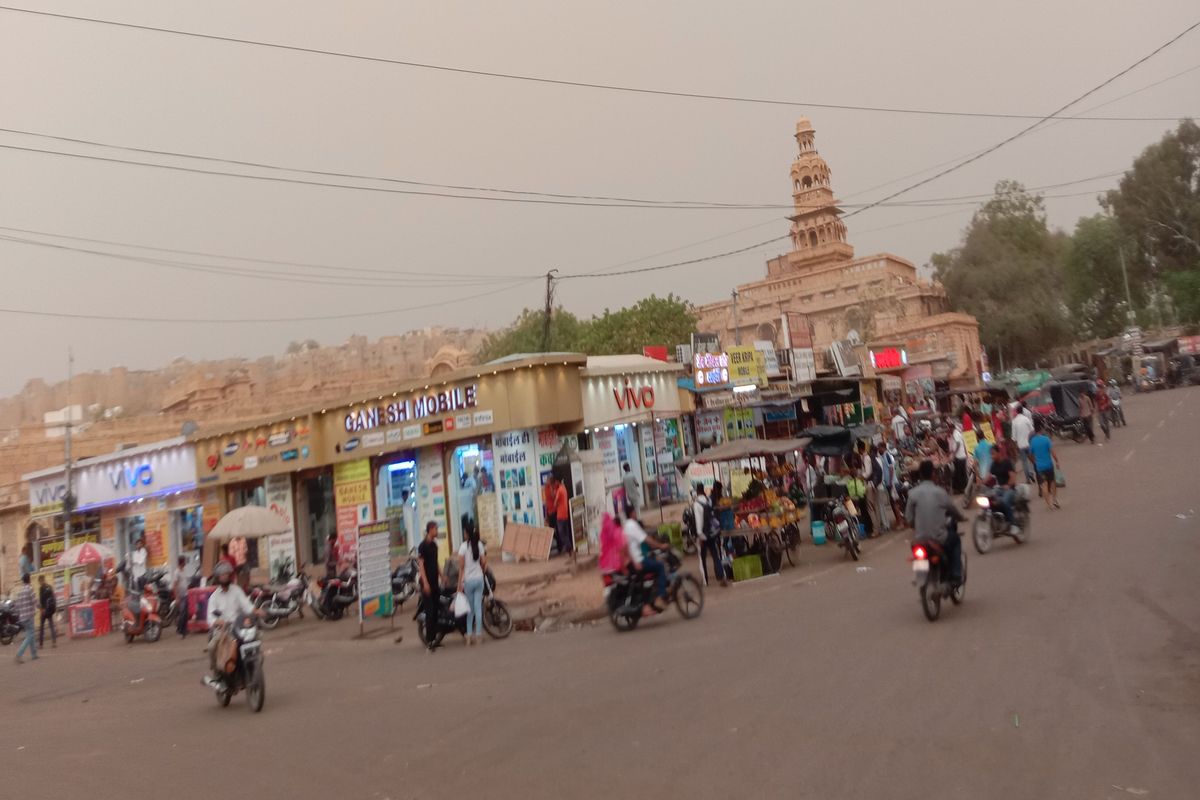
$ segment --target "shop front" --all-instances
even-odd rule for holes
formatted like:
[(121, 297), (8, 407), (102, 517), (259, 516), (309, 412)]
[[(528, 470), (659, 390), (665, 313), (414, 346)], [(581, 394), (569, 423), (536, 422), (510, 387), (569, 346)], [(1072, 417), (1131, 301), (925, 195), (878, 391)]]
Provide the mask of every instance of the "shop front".
[(66, 474), (60, 467), (24, 476), (29, 483), (34, 531), (36, 564), (63, 593), (66, 601), (81, 595), (85, 570), (75, 570), (69, 575), (58, 567), (58, 558), (66, 548), (86, 542), (97, 542), (113, 550), (117, 564), (126, 561), (140, 539), (146, 544), (148, 568), (172, 567), (179, 556), (185, 557), (193, 569), (197, 567), (205, 533), (216, 523), (220, 511), (217, 493), (198, 488), (194, 447), (181, 437), (77, 462), (72, 471), (71, 490), (76, 500), (69, 537), (64, 527), (63, 498), (67, 496)]
[(390, 521), (393, 550), (410, 549), (420, 542), (427, 522), (437, 522), (443, 558), (462, 542), (467, 524), (477, 526), (482, 539), (498, 551), (506, 522), (538, 526), (544, 522), (540, 488), (543, 452), (581, 429), (583, 415), (578, 374), (585, 358), (575, 355), (516, 357), (449, 375), (437, 383), (409, 384), (390, 395), (327, 410), (320, 416), (323, 444), (320, 460), (333, 465), (335, 513), (339, 538), (351, 550), (355, 545), (357, 526), (370, 521)]
[[(640, 506), (653, 507), (687, 498), (687, 488), (681, 485), (674, 464), (685, 456), (684, 420), (695, 411), (691, 393), (680, 388), (678, 380), (686, 374), (683, 366), (635, 355), (590, 357), (583, 373), (583, 413), (588, 449), (599, 451), (605, 489), (604, 509), (618, 510), (624, 500), (633, 499)], [(626, 498), (626, 478), (633, 475), (640, 497)], [(699, 447), (710, 438), (701, 434)]]
[(259, 540), (255, 543), (231, 542), (231, 552), (261, 578), (273, 577), (284, 571), (292, 572), (300, 563), (311, 563), (323, 559), (325, 522), (332, 514), (333, 502), (325, 502), (332, 489), (332, 477), (328, 470), (317, 466), (317, 435), (314, 431), (311, 414), (195, 437), (197, 485), (218, 495), (221, 514), (246, 506), (268, 507), (288, 522), (289, 531)]

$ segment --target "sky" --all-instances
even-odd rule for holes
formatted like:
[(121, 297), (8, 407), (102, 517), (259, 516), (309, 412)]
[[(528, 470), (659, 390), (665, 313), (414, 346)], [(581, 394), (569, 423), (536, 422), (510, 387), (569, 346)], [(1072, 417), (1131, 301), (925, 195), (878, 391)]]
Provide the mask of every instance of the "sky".
[[(525, 307), (540, 307), (547, 270), (564, 275), (670, 263), (742, 248), (788, 233), (785, 208), (605, 208), (402, 194), (395, 190), (471, 194), (393, 182), (397, 180), (563, 194), (764, 206), (789, 204), (795, 121), (808, 115), (846, 211), (881, 198), (1019, 131), (1032, 120), (907, 114), (695, 99), (519, 81), (0, 11), (0, 128), (221, 159), (391, 179), (373, 182), (134, 152), (0, 131), (0, 395), (15, 392), (30, 378), (62, 379), (70, 346), (79, 370), (158, 367), (173, 360), (280, 354), (292, 339), (335, 344), (356, 333), (376, 337), (432, 325), (500, 327)], [(1115, 74), (1200, 19), (1194, 2), (823, 2), (463, 2), (363, 2), (335, 4), (288, 0), (94, 3), (11, 0), (12, 6), (403, 61), (583, 82), (828, 104), (1043, 116)], [(972, 164), (902, 196), (902, 200), (986, 195), (1003, 178), (1046, 189), (1047, 209), (1051, 224), (1065, 228), (1099, 209), (1095, 196), (1119, 181), (1114, 174), (1175, 125), (1168, 120), (1052, 122)], [(672, 292), (698, 304), (725, 298), (733, 285), (762, 277), (766, 259), (789, 248), (781, 241), (718, 260), (638, 275), (562, 280), (555, 289), (558, 303), (582, 316)], [(1067, 112), (1122, 117), (1182, 117), (1200, 114), (1199, 29)], [(877, 206), (846, 220), (858, 255), (888, 251), (920, 264), (958, 243), (973, 206)], [(14, 146), (286, 179), (259, 180), (39, 153)], [(141, 322), (23, 315), (17, 310), (149, 319)], [(166, 251), (213, 253), (260, 261), (230, 260)], [(296, 181), (338, 182), (361, 188), (317, 186)]]

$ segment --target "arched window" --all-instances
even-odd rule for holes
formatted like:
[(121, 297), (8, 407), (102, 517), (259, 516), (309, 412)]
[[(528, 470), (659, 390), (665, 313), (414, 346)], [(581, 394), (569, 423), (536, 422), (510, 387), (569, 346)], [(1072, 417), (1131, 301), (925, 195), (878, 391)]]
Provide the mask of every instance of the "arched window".
[(808, 189), (812, 187), (812, 178), (806, 175), (801, 182), (804, 189)]
[(818, 241), (817, 232), (810, 230), (808, 234), (810, 247), (818, 247)]

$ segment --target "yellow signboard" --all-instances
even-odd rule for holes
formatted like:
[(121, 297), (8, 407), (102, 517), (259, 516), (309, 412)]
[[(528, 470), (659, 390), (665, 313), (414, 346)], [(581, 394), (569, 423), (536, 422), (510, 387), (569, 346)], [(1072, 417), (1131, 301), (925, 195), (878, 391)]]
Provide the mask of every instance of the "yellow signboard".
[(370, 482), (370, 462), (368, 458), (341, 463), (334, 465), (334, 480), (335, 484), (358, 482), (363, 481)]
[(753, 346), (735, 346), (728, 348), (730, 381), (734, 386), (743, 385), (755, 385), (764, 388), (767, 384), (765, 356)]
[(345, 507), (363, 505), (369, 505), (371, 501), (371, 485), (369, 481), (358, 481), (351, 483), (335, 484), (335, 502), (338, 507)]

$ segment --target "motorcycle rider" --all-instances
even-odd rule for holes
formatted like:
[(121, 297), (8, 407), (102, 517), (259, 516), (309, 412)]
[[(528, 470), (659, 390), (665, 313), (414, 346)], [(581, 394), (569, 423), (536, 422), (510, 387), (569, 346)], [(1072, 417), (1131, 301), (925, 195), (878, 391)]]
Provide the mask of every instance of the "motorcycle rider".
[(1121, 400), (1122, 396), (1118, 383), (1115, 379), (1109, 379), (1108, 384), (1107, 393), (1117, 418), (1119, 418), (1121, 426), (1125, 426), (1126, 422)]
[[(666, 602), (667, 592), (666, 566), (650, 553), (643, 556), (643, 544), (652, 549), (665, 549), (666, 545), (648, 534), (642, 527), (638, 520), (636, 507), (627, 502), (624, 506), (626, 520), (622, 529), (625, 537), (629, 558), (634, 571), (653, 574), (655, 581), (656, 598)], [(665, 605), (661, 606), (651, 602), (650, 607), (655, 613), (662, 613), (665, 609)]]
[(996, 501), (1010, 527), (1010, 534), (1019, 535), (1021, 531), (1015, 520), (1013, 507), (1016, 495), (1015, 482), (1015, 470), (1005, 454), (1001, 453), (998, 457), (993, 458), (989, 473), (996, 479)]
[(236, 620), (245, 615), (260, 615), (242, 589), (234, 583), (234, 568), (227, 562), (221, 559), (214, 568), (213, 577), (219, 587), (210, 594), (207, 603), (207, 621), (210, 633), (208, 648), (211, 672), (204, 680), (205, 685), (215, 688), (219, 682), (219, 673), (216, 660), (220, 643), (230, 635), (229, 630)]
[[(914, 541), (932, 541), (941, 545), (950, 568), (952, 585), (960, 585), (962, 580), (961, 540), (957, 531), (956, 522), (965, 521), (965, 516), (957, 509), (946, 491), (933, 482), (934, 468), (932, 461), (923, 460), (918, 470), (919, 484), (910, 490), (905, 515), (915, 532)], [(951, 517), (952, 523), (947, 525), (947, 517)]]

